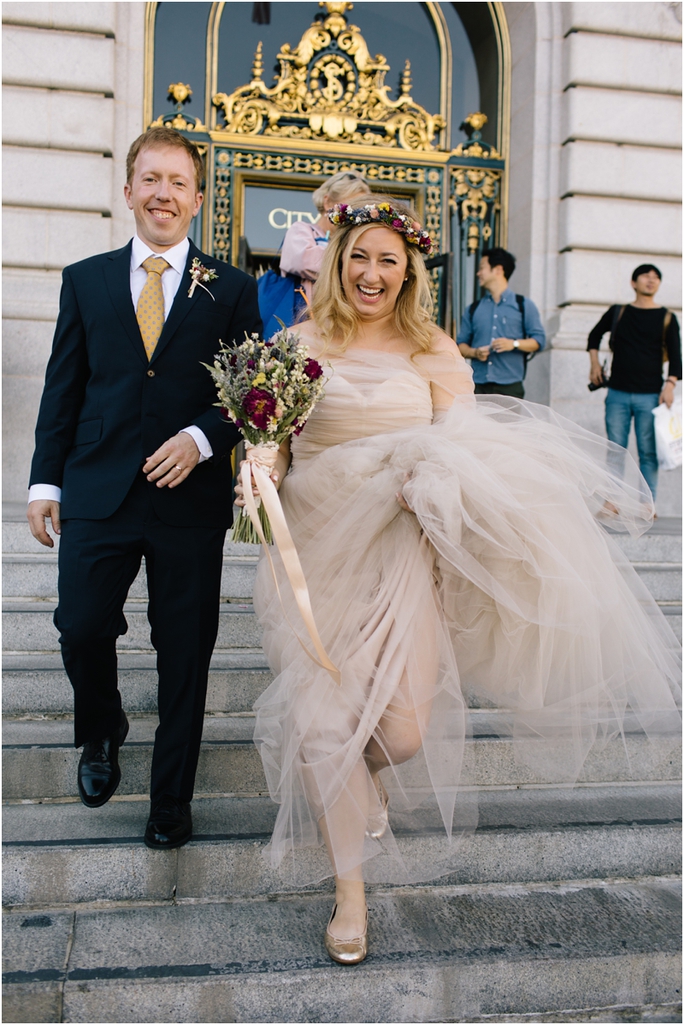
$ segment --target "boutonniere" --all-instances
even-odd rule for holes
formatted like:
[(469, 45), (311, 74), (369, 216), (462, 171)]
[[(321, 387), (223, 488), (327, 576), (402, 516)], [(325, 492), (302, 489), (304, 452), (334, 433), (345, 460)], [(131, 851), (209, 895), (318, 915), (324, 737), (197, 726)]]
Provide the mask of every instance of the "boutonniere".
[(205, 282), (210, 282), (218, 278), (218, 274), (212, 269), (207, 268), (200, 262), (199, 258), (194, 257), (189, 272), (192, 279), (192, 283), (188, 292), (188, 297), (192, 297), (196, 287), (198, 286), (204, 289), (210, 296), (215, 301), (214, 297), (205, 284)]

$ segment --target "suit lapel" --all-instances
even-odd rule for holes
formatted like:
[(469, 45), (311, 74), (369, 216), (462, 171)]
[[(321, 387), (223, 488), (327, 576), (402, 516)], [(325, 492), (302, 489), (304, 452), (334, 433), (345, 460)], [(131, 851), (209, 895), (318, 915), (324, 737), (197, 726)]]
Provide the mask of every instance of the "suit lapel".
[(166, 346), (201, 296), (202, 290), (198, 285), (195, 289), (193, 294), (190, 298), (188, 294), (192, 281), (189, 271), (193, 258), (197, 257), (213, 267), (215, 261), (207, 259), (191, 241), (184, 272), (170, 311), (152, 358), (150, 362), (154, 362)]
[(132, 243), (130, 241), (126, 247), (109, 255), (109, 263), (105, 265), (105, 272), (106, 284), (116, 313), (138, 357), (146, 366), (148, 361), (140, 333), (131, 296), (130, 272), (131, 254)]

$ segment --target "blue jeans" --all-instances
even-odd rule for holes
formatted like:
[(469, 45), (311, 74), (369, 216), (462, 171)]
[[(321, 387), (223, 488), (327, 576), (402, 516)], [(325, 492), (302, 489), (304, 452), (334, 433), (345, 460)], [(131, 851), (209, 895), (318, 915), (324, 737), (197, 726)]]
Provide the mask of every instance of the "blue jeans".
[(627, 449), (631, 421), (633, 417), (639, 460), (639, 466), (655, 500), (656, 495), (658, 466), (656, 447), (654, 419), (652, 411), (659, 403), (659, 393), (650, 394), (630, 393), (608, 388), (605, 403), (605, 423), (608, 439)]

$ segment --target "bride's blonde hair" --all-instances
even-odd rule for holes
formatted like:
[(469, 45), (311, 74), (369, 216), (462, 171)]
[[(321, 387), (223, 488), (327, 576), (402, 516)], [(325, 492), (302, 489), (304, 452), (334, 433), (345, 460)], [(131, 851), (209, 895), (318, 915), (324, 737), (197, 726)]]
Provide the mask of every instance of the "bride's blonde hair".
[[(316, 283), (309, 313), (318, 328), (325, 345), (334, 345), (335, 349), (344, 352), (359, 327), (360, 319), (345, 295), (341, 280), (343, 267), (350, 257), (351, 250), (360, 236), (370, 229), (388, 226), (379, 221), (358, 225), (347, 225), (339, 227), (334, 231), (326, 250), (320, 274)], [(403, 239), (407, 258), (406, 279), (397, 298), (394, 313), (395, 323), (400, 334), (415, 345), (415, 352), (430, 352), (438, 330), (432, 321), (433, 301), (429, 278), (422, 255), (416, 246), (408, 244), (401, 233), (396, 234)], [(370, 195), (356, 199), (357, 206), (387, 202), (396, 210), (416, 221), (418, 216), (411, 207), (389, 196)]]

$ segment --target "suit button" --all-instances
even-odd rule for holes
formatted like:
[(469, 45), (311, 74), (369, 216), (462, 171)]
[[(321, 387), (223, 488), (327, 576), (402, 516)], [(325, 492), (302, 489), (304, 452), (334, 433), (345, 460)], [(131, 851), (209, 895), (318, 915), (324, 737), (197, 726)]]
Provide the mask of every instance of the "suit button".
[(147, 376), (151, 378), (155, 376), (155, 372), (153, 370), (149, 369), (147, 372)]

